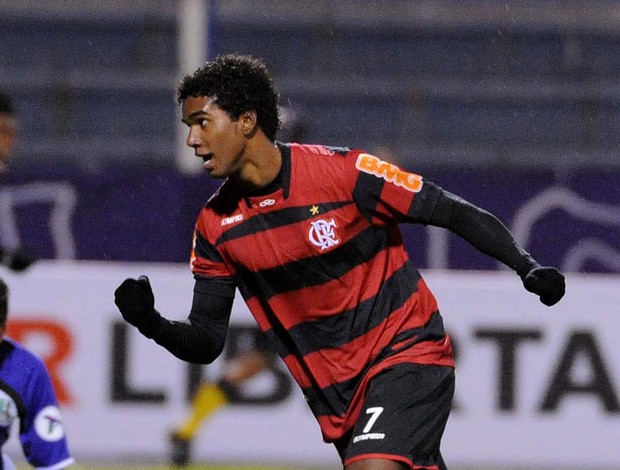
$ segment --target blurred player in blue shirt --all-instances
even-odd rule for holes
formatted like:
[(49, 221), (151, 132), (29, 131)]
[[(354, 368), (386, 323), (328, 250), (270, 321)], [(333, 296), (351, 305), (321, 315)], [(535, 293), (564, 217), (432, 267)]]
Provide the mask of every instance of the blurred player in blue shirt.
[[(37, 469), (54, 470), (62, 469), (75, 462), (69, 452), (56, 397), (48, 371), (42, 360), (17, 342), (4, 336), (8, 309), (8, 289), (6, 283), (0, 278), (0, 334), (2, 338), (0, 342), (0, 450), (9, 438), (13, 422), (19, 421), (19, 437), (24, 455), (29, 463)], [(14, 470), (15, 466), (7, 455), (2, 452), (1, 470)]]

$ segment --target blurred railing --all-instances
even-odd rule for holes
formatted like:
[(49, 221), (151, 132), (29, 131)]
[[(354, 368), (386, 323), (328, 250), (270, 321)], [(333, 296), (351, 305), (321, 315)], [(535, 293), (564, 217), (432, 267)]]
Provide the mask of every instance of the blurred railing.
[[(620, 7), (617, 2), (497, 1), (447, 2), (371, 1), (218, 1), (215, 33), (217, 52), (244, 52), (263, 57), (276, 76), (284, 103), (297, 108), (305, 124), (305, 141), (361, 147), (369, 150), (388, 147), (405, 165), (428, 155), (426, 166), (524, 166), (554, 168), (593, 166), (607, 168), (620, 166), (620, 89), (617, 83), (620, 75)], [(49, 160), (98, 168), (109, 162), (130, 165), (155, 164), (174, 168), (176, 107), (173, 94), (177, 78), (177, 2), (129, 2), (33, 1), (13, 2), (0, 0), (0, 87), (15, 95), (22, 120), (18, 165)]]

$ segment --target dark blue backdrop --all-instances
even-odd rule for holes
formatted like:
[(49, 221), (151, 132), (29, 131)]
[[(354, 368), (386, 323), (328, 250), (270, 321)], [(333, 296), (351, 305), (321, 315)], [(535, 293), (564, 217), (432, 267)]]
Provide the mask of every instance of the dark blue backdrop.
[[(2, 188), (5, 192), (31, 182), (62, 181), (74, 188), (77, 198), (70, 229), (75, 243), (75, 258), (87, 260), (150, 261), (157, 262), (184, 262), (188, 260), (193, 226), (199, 210), (219, 184), (205, 175), (185, 176), (173, 170), (160, 168), (127, 169), (111, 168), (101, 173), (91, 173), (75, 170), (58, 169), (58, 174), (30, 169), (26, 175), (15, 171), (2, 177)], [(550, 171), (487, 169), (429, 170), (424, 176), (450, 191), (492, 212), (511, 228), (519, 211), (534, 205), (538, 215), (529, 221), (527, 248), (541, 262), (584, 272), (620, 272), (620, 171), (573, 170), (558, 176)], [(32, 203), (13, 208), (20, 238), (34, 249), (40, 258), (57, 258), (49, 222), (54, 204)], [(497, 269), (496, 262), (478, 252), (454, 235), (449, 233), (444, 253), (450, 269)], [(424, 226), (404, 226), (403, 230), (407, 246), (419, 267), (439, 267), (429, 265), (429, 232)], [(549, 195), (532, 202), (544, 192)], [(564, 194), (556, 203), (557, 194)]]

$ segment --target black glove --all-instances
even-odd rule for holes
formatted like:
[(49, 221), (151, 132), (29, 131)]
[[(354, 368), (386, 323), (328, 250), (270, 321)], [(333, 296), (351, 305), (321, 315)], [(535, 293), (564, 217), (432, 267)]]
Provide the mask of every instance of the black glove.
[(555, 267), (537, 267), (530, 270), (522, 279), (525, 289), (539, 296), (542, 303), (548, 306), (556, 304), (565, 294), (565, 278)]
[(125, 320), (137, 328), (142, 334), (148, 338), (154, 338), (159, 332), (161, 328), (161, 317), (154, 307), (154, 295), (148, 277), (143, 275), (137, 279), (127, 278), (115, 291), (115, 302)]
[(2, 264), (5, 264), (11, 271), (21, 272), (25, 270), (36, 261), (36, 259), (32, 252), (27, 247), (19, 247), (13, 250), (2, 250)]

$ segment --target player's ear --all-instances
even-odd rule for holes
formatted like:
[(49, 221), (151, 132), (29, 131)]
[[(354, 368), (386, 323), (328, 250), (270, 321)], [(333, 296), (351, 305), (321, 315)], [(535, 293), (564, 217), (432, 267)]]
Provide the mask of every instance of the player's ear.
[(256, 111), (245, 111), (240, 115), (239, 120), (240, 129), (243, 134), (247, 137), (251, 137), (255, 133), (257, 126), (257, 115)]

